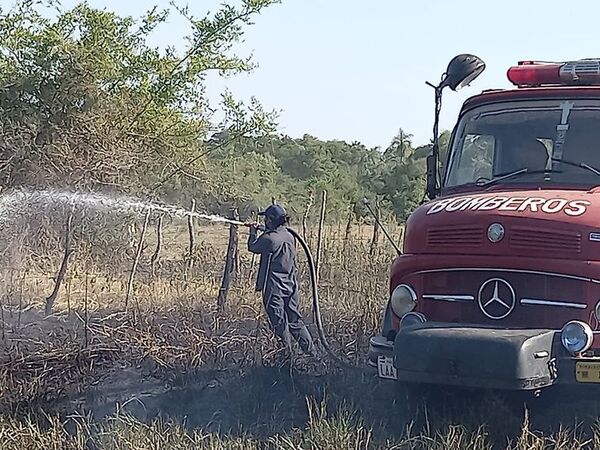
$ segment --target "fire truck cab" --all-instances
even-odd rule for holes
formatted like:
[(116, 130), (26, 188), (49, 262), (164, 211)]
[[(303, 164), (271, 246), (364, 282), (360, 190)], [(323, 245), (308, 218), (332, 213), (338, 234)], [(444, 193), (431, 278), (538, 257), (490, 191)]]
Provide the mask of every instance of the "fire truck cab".
[[(481, 388), (536, 391), (557, 384), (600, 384), (600, 59), (560, 63), (522, 62), (508, 70), (508, 77), (516, 89), (486, 91), (465, 101), (450, 139), (446, 160), (439, 163), (435, 145), (428, 161), (428, 202), (420, 206), (407, 220), (403, 250), (391, 267), (389, 300), (385, 309), (381, 334), (371, 338), (367, 364), (377, 369), (378, 377), (404, 381)], [(437, 101), (444, 86), (457, 87), (465, 78), (470, 83), (486, 66), (473, 55), (461, 55), (451, 62), (444, 81), (435, 87)], [(436, 100), (436, 136), (439, 105)], [(459, 81), (446, 79), (458, 76)]]

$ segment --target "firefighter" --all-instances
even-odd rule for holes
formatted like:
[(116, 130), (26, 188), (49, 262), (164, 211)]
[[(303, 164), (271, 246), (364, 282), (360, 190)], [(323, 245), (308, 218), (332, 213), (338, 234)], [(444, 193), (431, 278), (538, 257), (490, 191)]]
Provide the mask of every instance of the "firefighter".
[(262, 292), (264, 306), (268, 316), (269, 322), (275, 334), (285, 346), (287, 351), (291, 351), (291, 340), (290, 335), (298, 342), (303, 352), (309, 355), (315, 355), (315, 347), (311, 336), (302, 318), (299, 308), (299, 295), (296, 274), (296, 254), (295, 239), (286, 228), (289, 218), (284, 208), (274, 203), (258, 215), (264, 217), (264, 233), (258, 235), (258, 231), (262, 229), (262, 225), (255, 223), (250, 225), (248, 244), (248, 251), (261, 255), (256, 284), (256, 290)]
[(545, 145), (540, 141), (536, 139), (532, 139), (521, 144), (518, 149), (515, 156), (516, 158), (515, 165), (516, 169), (526, 168), (531, 171), (542, 171), (546, 169), (548, 158), (548, 152)]

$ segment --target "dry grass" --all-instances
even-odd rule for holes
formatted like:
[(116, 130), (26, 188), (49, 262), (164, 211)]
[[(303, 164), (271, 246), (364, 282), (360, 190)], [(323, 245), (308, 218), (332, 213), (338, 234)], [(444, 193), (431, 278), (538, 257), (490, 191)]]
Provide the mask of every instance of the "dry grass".
[(88, 418), (72, 417), (61, 423), (57, 418), (49, 418), (44, 426), (31, 419), (0, 419), (0, 448), (9, 450), (36, 449), (83, 449), (98, 448), (115, 450), (194, 449), (218, 450), (232, 449), (333, 450), (392, 449), (403, 450), (448, 449), (471, 450), (490, 450), (497, 448), (516, 450), (548, 449), (565, 450), (588, 448), (598, 448), (600, 437), (597, 433), (589, 439), (565, 430), (543, 436), (531, 431), (527, 422), (523, 424), (522, 432), (513, 440), (500, 447), (492, 442), (485, 427), (471, 430), (461, 425), (453, 425), (430, 434), (425, 433), (411, 434), (409, 430), (405, 436), (378, 441), (372, 430), (349, 409), (343, 409), (330, 417), (319, 405), (309, 407), (309, 419), (303, 428), (261, 439), (248, 435), (233, 436), (196, 429), (189, 430), (179, 421), (159, 421), (143, 422), (129, 415), (117, 414), (99, 423), (93, 423)]
[[(264, 319), (260, 300), (252, 288), (255, 265), (242, 247), (241, 267), (223, 313), (217, 313), (216, 300), (223, 262), (225, 228), (203, 227), (198, 231), (202, 239), (191, 271), (185, 271), (186, 234), (180, 227), (166, 230), (164, 251), (156, 276), (152, 277), (148, 265), (154, 238), (150, 233), (136, 279), (132, 309), (123, 312), (127, 268), (82, 264), (74, 259), (52, 317), (42, 317), (44, 299), (52, 289), (53, 267), (44, 274), (20, 264), (18, 269), (0, 271), (1, 326), (0, 355), (0, 448), (15, 449), (238, 449), (522, 449), (600, 448), (600, 427), (596, 424), (600, 403), (589, 398), (568, 402), (560, 391), (531, 404), (526, 415), (522, 399), (491, 393), (478, 393), (390, 386), (361, 371), (368, 337), (377, 330), (387, 291), (387, 276), (392, 255), (383, 241), (376, 257), (368, 257), (368, 231), (362, 231), (363, 238), (344, 243), (342, 229), (328, 229), (321, 273), (321, 292), (326, 330), (338, 352), (356, 365), (356, 369), (340, 368), (330, 362), (296, 356), (292, 366), (280, 366), (274, 341)], [(308, 305), (307, 286), (303, 286), (304, 306)], [(301, 261), (301, 279), (307, 278)]]

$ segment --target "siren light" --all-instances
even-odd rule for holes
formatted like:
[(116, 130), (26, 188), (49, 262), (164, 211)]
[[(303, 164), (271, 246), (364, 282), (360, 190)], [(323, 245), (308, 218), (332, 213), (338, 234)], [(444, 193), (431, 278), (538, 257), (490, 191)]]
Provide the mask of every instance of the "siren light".
[(600, 59), (585, 59), (572, 62), (557, 63), (528, 61), (520, 61), (517, 66), (510, 67), (507, 73), (507, 76), (510, 82), (519, 87), (534, 87), (548, 85), (560, 86), (561, 85), (600, 85)]

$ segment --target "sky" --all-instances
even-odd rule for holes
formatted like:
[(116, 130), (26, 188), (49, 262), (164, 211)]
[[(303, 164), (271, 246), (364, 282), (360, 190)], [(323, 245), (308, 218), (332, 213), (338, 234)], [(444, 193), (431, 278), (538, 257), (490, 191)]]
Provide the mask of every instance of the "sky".
[[(452, 56), (462, 53), (474, 53), (486, 62), (486, 71), (469, 86), (458, 92), (445, 91), (440, 125), (442, 129), (452, 129), (463, 101), (485, 89), (511, 87), (506, 77), (506, 70), (520, 60), (542, 60), (559, 61), (600, 56), (597, 19), (600, 9), (600, 3), (593, 0), (581, 0), (576, 3), (553, 0), (505, 0), (501, 2), (478, 0), (283, 0), (281, 4), (271, 6), (256, 18), (235, 50), (238, 55), (253, 55), (259, 67), (251, 73), (225, 79), (214, 76), (208, 78), (207, 94), (215, 104), (226, 87), (239, 99), (246, 100), (255, 95), (267, 109), (279, 110), (279, 132), (298, 138), (307, 133), (319, 138), (361, 142), (370, 147), (386, 147), (400, 127), (414, 135), (413, 142), (418, 145), (427, 143), (432, 135), (433, 109), (433, 91), (424, 81), (438, 82)], [(91, 6), (112, 10), (124, 15), (138, 16), (153, 5), (168, 7), (169, 0), (87, 0)], [(174, 17), (154, 34), (151, 44), (160, 47), (171, 45), (185, 50), (184, 34), (189, 30), (184, 19)], [(189, 2), (190, 10), (198, 17), (215, 10), (226, 0), (197, 0)], [(0, 8), (8, 8), (14, 4), (14, 0), (0, 0)], [(62, 7), (68, 8), (76, 4), (76, 0), (61, 0)]]

